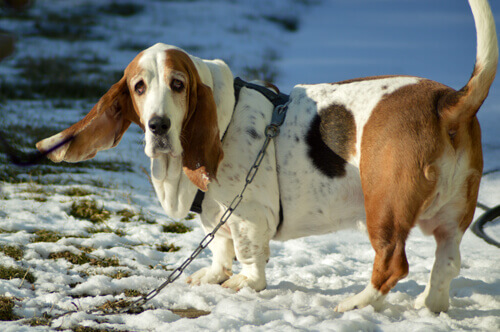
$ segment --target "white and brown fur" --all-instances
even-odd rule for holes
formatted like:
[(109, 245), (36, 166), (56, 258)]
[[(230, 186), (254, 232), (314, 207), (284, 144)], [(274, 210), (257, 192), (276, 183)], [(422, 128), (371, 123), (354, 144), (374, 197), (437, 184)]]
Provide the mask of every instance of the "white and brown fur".
[[(494, 21), (487, 0), (469, 0), (477, 29), (477, 57), (474, 72), (465, 87), (458, 91), (436, 82), (416, 77), (396, 76), (362, 78), (338, 83), (296, 86), (291, 93), (287, 117), (280, 134), (270, 146), (254, 181), (249, 187), (242, 202), (211, 244), (214, 262), (186, 279), (190, 284), (215, 283), (236, 290), (247, 286), (259, 291), (266, 287), (265, 266), (270, 255), (269, 242), (325, 233), (365, 223), (375, 254), (371, 281), (362, 292), (341, 302), (335, 310), (344, 311), (381, 303), (385, 296), (409, 271), (404, 242), (413, 226), (419, 225), (425, 234), (434, 235), (437, 245), (435, 261), (427, 287), (416, 301), (416, 307), (426, 307), (435, 312), (447, 310), (449, 305), (449, 285), (460, 269), (459, 244), (473, 217), (483, 166), (480, 129), (476, 114), (487, 95), (496, 73), (498, 50)], [(201, 218), (204, 230), (211, 231), (235, 196), (243, 187), (246, 175), (262, 145), (265, 127), (270, 121), (273, 105), (258, 92), (244, 87), (235, 106), (232, 72), (221, 60), (201, 60), (173, 46), (158, 44), (139, 54), (128, 66), (122, 79), (109, 90), (84, 119), (62, 132), (36, 144), (43, 152), (71, 135), (73, 140), (49, 155), (52, 160), (75, 162), (93, 157), (99, 151), (116, 146), (132, 121), (145, 130), (145, 152), (151, 159), (152, 180), (159, 199), (167, 214), (173, 217), (185, 217), (198, 189), (206, 191)], [(234, 257), (243, 266), (238, 276), (231, 273)], [(283, 218), (280, 225), (280, 202)]]

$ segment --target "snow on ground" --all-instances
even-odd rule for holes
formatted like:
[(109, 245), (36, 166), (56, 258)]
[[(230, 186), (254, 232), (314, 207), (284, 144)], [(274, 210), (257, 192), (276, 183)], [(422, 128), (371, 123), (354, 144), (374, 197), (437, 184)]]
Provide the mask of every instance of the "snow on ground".
[[(347, 1), (222, 1), (149, 1), (142, 11), (132, 16), (107, 16), (90, 31), (100, 38), (74, 42), (41, 38), (29, 33), (34, 26), (27, 20), (2, 19), (0, 24), (22, 32), (17, 55), (1, 64), (3, 82), (14, 79), (16, 60), (30, 54), (49, 56), (73, 54), (77, 57), (94, 57), (112, 60), (101, 66), (108, 70), (122, 70), (137, 52), (122, 46), (127, 43), (146, 47), (159, 41), (180, 46), (201, 57), (222, 58), (230, 64), (235, 74), (249, 74), (254, 67), (267, 74), (277, 67), (277, 83), (285, 93), (293, 84), (332, 81), (376, 74), (411, 74), (431, 78), (457, 88), (464, 84), (473, 67), (475, 42), (472, 17), (465, 1), (448, 0), (436, 1), (365, 0)], [(369, 279), (374, 255), (366, 234), (349, 231), (271, 244), (271, 258), (267, 267), (268, 288), (258, 293), (245, 289), (237, 293), (214, 285), (191, 287), (184, 283), (185, 276), (162, 291), (150, 304), (151, 309), (137, 315), (127, 314), (99, 317), (80, 312), (54, 320), (50, 326), (31, 326), (22, 321), (7, 321), (0, 324), (7, 331), (86, 327), (135, 331), (158, 330), (293, 331), (297, 330), (338, 331), (428, 331), (473, 330), (496, 331), (500, 330), (500, 263), (498, 250), (467, 231), (462, 244), (462, 272), (452, 283), (450, 311), (438, 315), (413, 308), (413, 300), (424, 289), (433, 261), (434, 241), (415, 228), (406, 245), (411, 274), (399, 283), (387, 297), (385, 305), (378, 313), (371, 307), (342, 314), (332, 311), (339, 301), (363, 289)], [(168, 233), (163, 229), (174, 221), (163, 213), (145, 174), (149, 162), (144, 155), (140, 130), (131, 127), (117, 148), (100, 154), (96, 159), (101, 162), (112, 161), (132, 168), (116, 172), (98, 166), (44, 175), (40, 178), (20, 175), (24, 183), (3, 182), (0, 195), (0, 244), (23, 248), (23, 257), (19, 261), (0, 252), (0, 266), (26, 268), (35, 278), (33, 284), (21, 278), (0, 279), (0, 294), (15, 298), (15, 314), (23, 318), (40, 317), (45, 311), (52, 315), (77, 308), (86, 309), (120, 299), (131, 299), (126, 294), (145, 293), (157, 286), (192, 252), (204, 235), (196, 218), (181, 221), (194, 229), (187, 233)], [(29, 122), (34, 125), (49, 123), (60, 129), (82, 117), (92, 104), (88, 101), (28, 100), (6, 100), (1, 110), (2, 127)], [(483, 129), (485, 172), (500, 168), (500, 139), (498, 135), (500, 93), (496, 82), (479, 116)], [(106, 224), (97, 224), (68, 215), (72, 204), (83, 199), (93, 199), (112, 213)], [(494, 172), (484, 177), (479, 199), (488, 206), (500, 204), (500, 173)], [(51, 9), (68, 14), (82, 9), (64, 1), (38, 1), (31, 14), (43, 18)], [(51, 259), (64, 251), (78, 255), (85, 251), (93, 259), (119, 260), (119, 266), (95, 266), (90, 263), (74, 264), (63, 258)], [(299, 31), (294, 32), (284, 29), (282, 24), (262, 17), (273, 10), (281, 18), (300, 19)], [(197, 308), (211, 313), (195, 319), (182, 318), (168, 309)], [(210, 264), (211, 253), (204, 252), (186, 269), (186, 276)], [(58, 232), (64, 236), (55, 242), (35, 242), (39, 230)], [(118, 212), (124, 209), (134, 211), (150, 222), (142, 221), (136, 216), (129, 222), (122, 221)], [(181, 246), (180, 251), (164, 252), (157, 247), (165, 243)], [(489, 234), (500, 238), (500, 224), (487, 228)], [(81, 197), (69, 196), (69, 189), (83, 190), (88, 195)], [(82, 1), (88, 11), (94, 10), (99, 1)], [(500, 7), (493, 2), (494, 14), (500, 18)], [(92, 232), (98, 226), (115, 232)]]

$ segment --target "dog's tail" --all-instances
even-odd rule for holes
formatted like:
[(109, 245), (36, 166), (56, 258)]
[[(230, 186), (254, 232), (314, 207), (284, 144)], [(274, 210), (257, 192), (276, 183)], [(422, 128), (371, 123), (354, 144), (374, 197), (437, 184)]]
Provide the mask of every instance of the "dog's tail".
[(499, 54), (497, 37), (493, 15), (487, 0), (469, 0), (469, 4), (471, 8), (476, 26), (477, 42), (476, 61), (473, 73), (467, 84), (460, 90), (446, 96), (440, 108), (440, 115), (445, 124), (450, 132), (454, 131), (460, 123), (469, 122), (476, 114), (488, 94), (491, 85), (496, 75)]

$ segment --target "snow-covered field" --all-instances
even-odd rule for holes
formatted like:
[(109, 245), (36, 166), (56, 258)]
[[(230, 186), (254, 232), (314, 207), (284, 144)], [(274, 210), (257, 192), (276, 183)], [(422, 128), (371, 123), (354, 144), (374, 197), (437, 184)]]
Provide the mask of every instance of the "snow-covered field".
[[(500, 330), (500, 251), (467, 231), (462, 244), (462, 270), (451, 286), (451, 304), (448, 312), (439, 314), (413, 308), (414, 299), (424, 288), (432, 266), (435, 247), (434, 240), (415, 229), (406, 244), (411, 273), (387, 296), (384, 307), (378, 313), (371, 307), (340, 314), (332, 311), (339, 301), (363, 289), (370, 276), (374, 254), (366, 234), (349, 231), (271, 244), (271, 258), (267, 266), (268, 288), (258, 293), (245, 288), (237, 293), (215, 285), (191, 287), (184, 282), (185, 277), (210, 263), (210, 251), (203, 252), (187, 269), (185, 275), (154, 298), (143, 313), (114, 315), (102, 317), (79, 312), (49, 321), (45, 319), (68, 310), (84, 310), (122, 300), (130, 300), (155, 288), (189, 255), (204, 236), (195, 215), (181, 222), (193, 230), (185, 233), (167, 232), (176, 222), (164, 214), (148, 181), (149, 161), (143, 153), (142, 134), (139, 128), (130, 128), (117, 148), (98, 154), (96, 163), (83, 163), (79, 168), (63, 168), (47, 165), (20, 169), (8, 164), (4, 155), (0, 154), (0, 274), (9, 268), (18, 268), (21, 274), (11, 279), (0, 279), (0, 296), (12, 297), (16, 319), (0, 322), (0, 327), (6, 331), (92, 328), (96, 330), (171, 331), (293, 331), (297, 330), (338, 331), (397, 331)], [(382, 74), (409, 74), (431, 78), (456, 88), (465, 84), (473, 67), (475, 51), (475, 33), (471, 14), (465, 0), (382, 0), (354, 0), (150, 1), (130, 0), (113, 2), (116, 8), (133, 11), (128, 15), (111, 10), (98, 0), (78, 1), (37, 1), (27, 17), (0, 17), (0, 27), (18, 33), (18, 53), (0, 64), (0, 84), (7, 85), (27, 78), (16, 75), (23, 69), (17, 64), (28, 58), (59, 58), (99, 79), (103, 73), (121, 71), (139, 50), (160, 41), (179, 46), (203, 58), (221, 58), (229, 63), (235, 75), (251, 78), (257, 76), (274, 79), (285, 93), (296, 83), (332, 82), (354, 77)], [(20, 131), (27, 134), (9, 137), (21, 149), (81, 118), (97, 99), (76, 100), (40, 97), (1, 101), (0, 131), (13, 135)], [(483, 178), (479, 201), (489, 206), (500, 205), (500, 173), (493, 171), (500, 168), (500, 84), (495, 83), (479, 115), (483, 131), (485, 172), (491, 172)], [(110, 216), (104, 221), (94, 221), (74, 216), (72, 206), (85, 202), (94, 202)], [(67, 37), (41, 37), (40, 31), (51, 31), (54, 18), (85, 36), (77, 40)], [(194, 319), (183, 318), (170, 310), (194, 308), (209, 313)], [(488, 234), (500, 240), (500, 221), (486, 227)], [(493, 13), (500, 21), (500, 5), (492, 0)], [(162, 245), (179, 246), (179, 250), (165, 251)], [(92, 21), (82, 19), (81, 12), (91, 14)], [(6, 247), (17, 249), (17, 255), (7, 253)], [(477, 209), (476, 218), (484, 211)]]

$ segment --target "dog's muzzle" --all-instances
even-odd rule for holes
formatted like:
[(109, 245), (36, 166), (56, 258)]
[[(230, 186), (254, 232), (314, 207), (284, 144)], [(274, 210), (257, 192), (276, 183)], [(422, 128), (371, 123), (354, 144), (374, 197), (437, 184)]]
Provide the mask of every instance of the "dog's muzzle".
[(170, 129), (171, 123), (170, 119), (166, 117), (154, 116), (156, 117), (151, 118), (148, 123), (148, 126), (152, 134), (157, 137), (164, 136), (168, 131)]
[(147, 155), (152, 158), (156, 157), (158, 153), (172, 153), (172, 144), (169, 138), (169, 132), (171, 125), (171, 120), (167, 117), (153, 116), (147, 124), (146, 144), (146, 148), (145, 150)]

